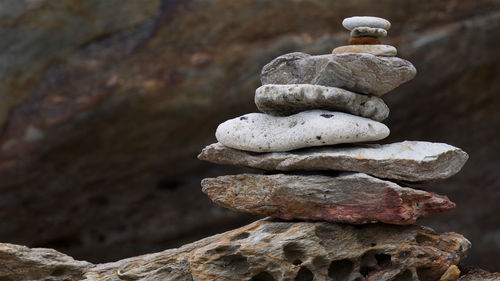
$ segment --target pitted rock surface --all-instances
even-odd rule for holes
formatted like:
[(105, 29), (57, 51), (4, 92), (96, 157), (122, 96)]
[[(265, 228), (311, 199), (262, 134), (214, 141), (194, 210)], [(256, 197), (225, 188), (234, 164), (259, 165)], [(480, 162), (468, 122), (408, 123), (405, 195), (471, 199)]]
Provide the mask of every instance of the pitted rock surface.
[(218, 280), (222, 281), (243, 280), (333, 280), (437, 280), (452, 265), (458, 264), (470, 246), (470, 242), (458, 233), (436, 233), (432, 229), (418, 226), (396, 226), (384, 224), (375, 224), (355, 226), (322, 222), (284, 222), (267, 218), (239, 228), (185, 245), (179, 248), (129, 258), (105, 264), (94, 264), (74, 260), (68, 256), (50, 249), (35, 249), (9, 244), (0, 244), (0, 280), (81, 280), (104, 281), (143, 280), (176, 280), (183, 281), (194, 280), (207, 281)]

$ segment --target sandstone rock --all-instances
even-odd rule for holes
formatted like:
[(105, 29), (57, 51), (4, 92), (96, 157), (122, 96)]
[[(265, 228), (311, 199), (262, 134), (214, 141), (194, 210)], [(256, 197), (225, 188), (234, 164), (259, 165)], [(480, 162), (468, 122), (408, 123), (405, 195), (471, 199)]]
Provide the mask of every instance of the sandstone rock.
[(350, 35), (352, 37), (362, 37), (366, 36), (371, 37), (385, 37), (387, 36), (387, 32), (386, 30), (381, 28), (363, 27), (357, 27), (353, 29), (352, 28)]
[(372, 96), (363, 95), (355, 93), (339, 88), (305, 84), (291, 84), (287, 85), (270, 84), (259, 87), (256, 91), (255, 98), (255, 103), (260, 111), (272, 115), (285, 116), (308, 110), (320, 109), (345, 112), (379, 121), (386, 119), (389, 114), (389, 109), (382, 99)]
[(459, 172), (468, 159), (468, 155), (460, 149), (447, 144), (415, 141), (406, 141), (396, 143), (380, 145), (376, 144), (352, 147), (329, 147), (311, 148), (288, 152), (276, 153), (251, 153), (230, 148), (218, 143), (207, 146), (199, 155), (199, 159), (221, 164), (235, 165), (268, 170), (292, 171), (301, 170), (331, 170), (354, 171), (370, 174), (377, 177), (416, 182), (429, 181), (448, 178)]
[(311, 56), (307, 54), (297, 52), (283, 55), (275, 59), (263, 67), (261, 74), (261, 78), (262, 84), (314, 84), (342, 88), (356, 92), (381, 96), (386, 93), (397, 87), (401, 84), (410, 80), (416, 75), (416, 68), (408, 61), (394, 57), (383, 57), (360, 53), (350, 53), (335, 55), (327, 55)]
[(104, 281), (141, 280), (177, 280), (181, 281), (196, 280), (204, 281), (259, 280), (376, 280), (380, 281), (393, 280), (437, 280), (450, 266), (458, 263), (470, 246), (469, 241), (459, 234), (453, 233), (438, 234), (431, 229), (417, 226), (394, 226), (382, 224), (355, 226), (322, 222), (283, 222), (267, 218), (228, 232), (209, 237), (181, 247), (104, 264), (91, 264), (74, 260), (64, 254), (48, 249), (31, 249), (16, 245), (0, 244), (0, 258), (2, 265), (0, 272), (0, 280), (81, 280)]
[(355, 16), (353, 17), (345, 18), (342, 23), (342, 24), (346, 29), (351, 30), (352, 30), (358, 27), (368, 27), (386, 29), (384, 30), (389, 30), (391, 26), (391, 23), (385, 19), (379, 17), (365, 16)]
[(291, 175), (279, 174), (269, 175), (245, 174), (224, 176), (203, 179), (201, 183), (204, 192), (216, 203), (231, 210), (286, 219), (319, 220), (356, 224), (379, 222), (402, 225), (412, 224), (418, 219), (436, 213), (447, 211), (454, 208), (455, 204), (446, 197), (420, 190), (402, 187), (395, 183), (378, 179), (362, 173), (343, 173), (337, 176), (311, 175)]
[(451, 265), (440, 278), (439, 281), (456, 281), (459, 277), (461, 272), (457, 266), (455, 265)]
[(389, 129), (383, 124), (369, 119), (340, 112), (334, 112), (322, 110), (310, 110), (286, 117), (279, 117), (258, 113), (251, 113), (227, 121), (219, 125), (216, 132), (216, 139), (226, 146), (242, 150), (258, 152), (287, 151), (305, 147), (380, 140), (389, 135)]
[(363, 37), (351, 37), (348, 42), (351, 45), (378, 45), (383, 43), (377, 38), (369, 36), (365, 36)]
[(395, 47), (388, 45), (348, 45), (346, 46), (342, 46), (335, 48), (332, 52), (332, 54), (355, 53), (366, 53), (371, 54), (377, 56), (382, 56), (393, 57), (397, 55), (397, 50)]

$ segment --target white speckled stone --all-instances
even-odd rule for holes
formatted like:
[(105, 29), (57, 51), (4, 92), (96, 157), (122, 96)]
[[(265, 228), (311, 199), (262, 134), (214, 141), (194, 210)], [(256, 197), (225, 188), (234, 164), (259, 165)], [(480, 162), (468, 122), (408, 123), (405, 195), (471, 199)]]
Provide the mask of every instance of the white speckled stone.
[(255, 99), (255, 103), (260, 111), (269, 114), (279, 116), (286, 116), (309, 110), (319, 109), (345, 112), (379, 121), (386, 119), (389, 114), (389, 107), (378, 97), (359, 94), (339, 88), (316, 85), (304, 84), (268, 84), (260, 87), (256, 90)]
[(362, 37), (366, 36), (377, 37), (385, 37), (387, 36), (387, 32), (386, 30), (381, 28), (363, 27), (357, 27), (352, 30), (351, 31), (350, 36), (353, 37)]
[(351, 30), (357, 27), (362, 27), (383, 28), (381, 29), (389, 30), (391, 26), (390, 22), (385, 19), (377, 17), (365, 16), (357, 16), (353, 17), (347, 18), (343, 20), (342, 24), (346, 29)]
[(219, 125), (216, 132), (216, 137), (219, 142), (228, 147), (247, 151), (260, 152), (287, 151), (307, 147), (380, 140), (388, 136), (390, 131), (387, 126), (379, 122), (345, 113), (320, 110), (310, 110), (286, 117), (279, 117), (258, 113), (250, 113), (237, 118), (231, 119)]

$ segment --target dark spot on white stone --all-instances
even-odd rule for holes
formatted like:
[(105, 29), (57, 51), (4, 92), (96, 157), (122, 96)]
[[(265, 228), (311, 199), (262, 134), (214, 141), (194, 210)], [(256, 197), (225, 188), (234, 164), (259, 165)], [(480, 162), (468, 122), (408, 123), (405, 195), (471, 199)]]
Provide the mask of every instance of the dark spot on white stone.
[(248, 117), (242, 116), (244, 117), (240, 117), (240, 120), (248, 120)]
[(321, 140), (321, 136), (316, 136), (317, 141), (318, 140)]
[(367, 102), (363, 102), (359, 104), (362, 106), (365, 106), (365, 103)]
[(322, 114), (319, 116), (326, 118), (330, 118), (334, 116), (333, 114)]

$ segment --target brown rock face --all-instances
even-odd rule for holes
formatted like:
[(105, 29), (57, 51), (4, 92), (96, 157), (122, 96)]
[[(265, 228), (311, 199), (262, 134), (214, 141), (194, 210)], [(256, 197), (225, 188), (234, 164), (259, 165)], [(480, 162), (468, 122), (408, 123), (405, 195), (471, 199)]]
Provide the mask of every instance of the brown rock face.
[(270, 175), (244, 174), (204, 179), (201, 184), (204, 192), (216, 203), (232, 210), (287, 219), (326, 220), (324, 221), (358, 224), (374, 222), (381, 222), (402, 225), (412, 224), (418, 219), (436, 213), (453, 209), (456, 205), (446, 197), (415, 189), (402, 187), (394, 183), (382, 180), (360, 173), (345, 173), (338, 176), (304, 175), (286, 175), (282, 174)]
[(351, 37), (348, 42), (349, 42), (350, 45), (375, 45), (382, 44), (382, 43), (378, 38), (365, 36), (366, 37)]
[(248, 222), (250, 218), (240, 214), (221, 211), (198, 189), (201, 178), (243, 171), (208, 164), (195, 159), (201, 148), (215, 141), (214, 132), (218, 124), (230, 118), (258, 110), (252, 102), (262, 66), (282, 54), (298, 51), (316, 55), (330, 53), (332, 49), (345, 44), (349, 34), (340, 24), (345, 17), (368, 13), (389, 19), (393, 25), (385, 42), (398, 48), (399, 56), (412, 62), (418, 70), (417, 78), (383, 97), (392, 111), (387, 123), (391, 130), (390, 143), (407, 139), (449, 143), (469, 152), (470, 160), (458, 176), (432, 186), (437, 192), (448, 195), (459, 205), (454, 211), (431, 217), (424, 222), (441, 231), (451, 230), (465, 234), (474, 244), (468, 263), (479, 264), (489, 270), (500, 270), (498, 261), (490, 257), (500, 255), (499, 234), (500, 227), (498, 165), (500, 145), (498, 138), (500, 98), (496, 81), (500, 80), (500, 37), (500, 3), (495, 0), (458, 1), (386, 0), (329, 1), (319, 0), (282, 1), (235, 0), (177, 1), (70, 0), (40, 1), (3, 0), (0, 15), (0, 109), (2, 117), (0, 135), (0, 241), (40, 247), (54, 247), (77, 258), (94, 261), (108, 261), (163, 249)]
[(176, 249), (140, 256), (105, 264), (91, 264), (74, 260), (66, 255), (47, 249), (34, 249), (8, 244), (0, 244), (0, 280), (34, 279), (39, 280), (104, 280), (108, 281), (131, 280), (218, 280), (222, 281), (237, 280), (391, 280), (437, 280), (450, 266), (458, 263), (469, 247), (469, 241), (457, 233), (444, 233), (439, 235), (430, 229), (417, 226), (402, 227), (379, 224), (356, 226), (341, 224), (302, 222), (281, 222), (270, 219), (265, 219), (228, 232), (203, 239)]

